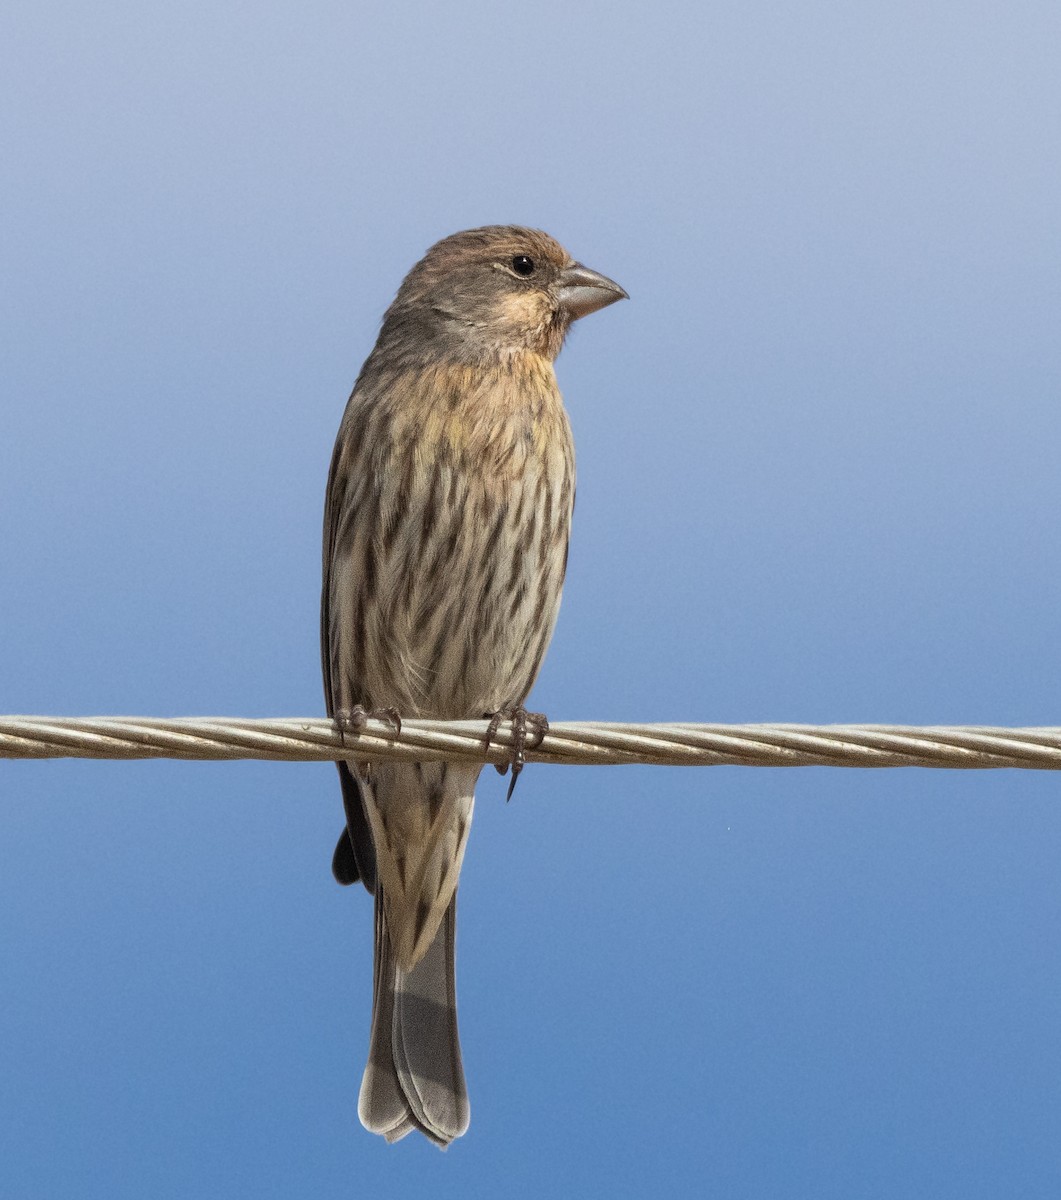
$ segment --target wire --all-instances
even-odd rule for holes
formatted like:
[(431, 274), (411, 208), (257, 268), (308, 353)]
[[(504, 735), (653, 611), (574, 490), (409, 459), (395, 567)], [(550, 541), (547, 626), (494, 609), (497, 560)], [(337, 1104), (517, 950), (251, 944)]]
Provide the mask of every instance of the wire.
[[(526, 751), (527, 762), (595, 765), (599, 764), (890, 767), (1061, 769), (1061, 728), (946, 726), (751, 724), (626, 724), (603, 722), (553, 722), (541, 745)], [(321, 718), (291, 719), (0, 716), (0, 758), (47, 758), (326, 761), (344, 759), (507, 763), (511, 758), (510, 724), (503, 724), (489, 749), (485, 745), (486, 721), (403, 720), (400, 734), (384, 721), (370, 720), (361, 733), (340, 735), (331, 721)]]

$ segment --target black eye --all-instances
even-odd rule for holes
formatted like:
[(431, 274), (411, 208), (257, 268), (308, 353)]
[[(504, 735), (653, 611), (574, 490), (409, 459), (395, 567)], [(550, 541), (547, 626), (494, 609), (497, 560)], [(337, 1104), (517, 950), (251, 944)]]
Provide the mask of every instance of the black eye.
[(531, 258), (525, 255), (517, 255), (512, 260), (512, 266), (514, 271), (519, 275), (525, 277), (531, 276), (535, 270), (535, 263)]

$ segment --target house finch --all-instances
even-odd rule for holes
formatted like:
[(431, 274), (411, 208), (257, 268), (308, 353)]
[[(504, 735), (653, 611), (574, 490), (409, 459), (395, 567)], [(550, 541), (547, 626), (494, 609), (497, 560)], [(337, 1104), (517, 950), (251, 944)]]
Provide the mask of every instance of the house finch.
[[(572, 321), (627, 296), (617, 284), (574, 261), (556, 241), (540, 231), (499, 225), (459, 233), (437, 243), (409, 273), (385, 316), (377, 343), (362, 369), (342, 419), (332, 459), (325, 503), (321, 635), (326, 708), (343, 729), (360, 727), (369, 714), (407, 717), (513, 719), (513, 778), (519, 770), (530, 716), (522, 709), (551, 637), (560, 601), (575, 488), (573, 443), (552, 365)], [(393, 1141), (416, 1128), (443, 1147), (467, 1129), (469, 1112), (456, 1023), (454, 960), (456, 893), (480, 765), (380, 761), (366, 766), (338, 762), (347, 824), (335, 852), (332, 871), (341, 884), (361, 880), (375, 897), (375, 956), (372, 1031), (358, 1109), (363, 1125)], [(545, 718), (529, 723), (540, 736)]]

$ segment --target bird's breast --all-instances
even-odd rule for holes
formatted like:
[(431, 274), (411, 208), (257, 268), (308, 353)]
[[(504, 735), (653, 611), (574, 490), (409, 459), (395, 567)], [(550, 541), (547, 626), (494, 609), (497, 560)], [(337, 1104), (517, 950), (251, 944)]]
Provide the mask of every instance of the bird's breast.
[(440, 716), (476, 716), (524, 698), (538, 670), (555, 621), (562, 586), (574, 492), (574, 460), (570, 429), (550, 363), (540, 360), (477, 372), (458, 365), (418, 374), (416, 380), (395, 380), (361, 415), (360, 443), (371, 470), (360, 478), (357, 527), (337, 587), (355, 596), (359, 617), (352, 632), (351, 653), (371, 704), (396, 704), (404, 713)]
[(486, 368), (472, 368), (462, 364), (440, 365), (427, 372), (416, 372), (414, 379), (396, 381), (391, 393), (395, 397), (393, 437), (413, 448), (425, 469), (438, 462), (483, 478), (485, 486), (516, 486), (528, 470), (560, 471), (571, 456), (570, 430), (551, 363), (536, 355), (522, 354)]

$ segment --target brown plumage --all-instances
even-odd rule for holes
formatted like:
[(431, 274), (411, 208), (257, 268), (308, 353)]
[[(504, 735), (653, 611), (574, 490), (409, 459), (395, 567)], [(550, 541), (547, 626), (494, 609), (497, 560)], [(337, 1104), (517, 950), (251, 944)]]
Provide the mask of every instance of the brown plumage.
[[(343, 726), (369, 712), (393, 709), (403, 717), (472, 718), (522, 706), (542, 663), (559, 607), (574, 496), (574, 444), (552, 366), (571, 321), (626, 296), (617, 284), (579, 265), (548, 234), (511, 225), (462, 232), (437, 243), (409, 273), (385, 316), (376, 346), (363, 367), (343, 417), (332, 460), (325, 506), (321, 637), (327, 711)], [(361, 879), (376, 898), (376, 935), (372, 1034), (358, 1112), (367, 1128), (394, 1140), (416, 1128), (443, 1146), (466, 1130), (469, 1113), (457, 1034), (453, 956), (457, 883), (472, 814), (478, 767), (380, 762), (355, 770), (338, 763), (347, 821), (332, 867), (340, 883)]]

